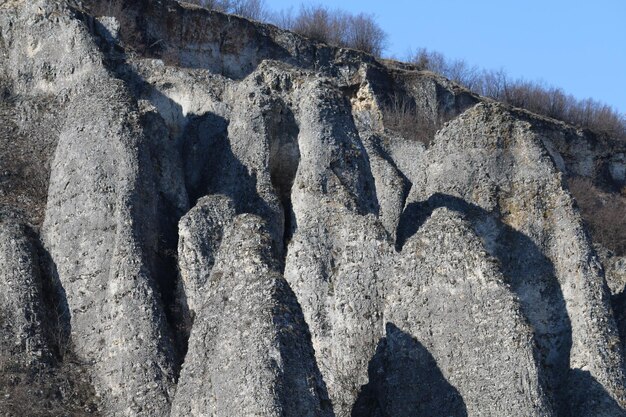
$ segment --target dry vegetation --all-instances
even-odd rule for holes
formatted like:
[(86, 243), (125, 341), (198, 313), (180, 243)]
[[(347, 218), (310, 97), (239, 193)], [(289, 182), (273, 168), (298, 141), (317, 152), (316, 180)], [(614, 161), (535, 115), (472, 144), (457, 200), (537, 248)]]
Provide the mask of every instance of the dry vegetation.
[(594, 242), (599, 243), (619, 256), (626, 256), (626, 201), (625, 190), (621, 193), (608, 193), (595, 186), (590, 179), (579, 177), (569, 179), (569, 189), (576, 200), (593, 238)]
[(385, 127), (405, 139), (422, 142), (424, 145), (429, 145), (438, 129), (440, 128), (444, 121), (436, 121), (419, 111), (414, 102), (405, 96), (395, 94), (390, 97), (388, 104), (383, 108), (383, 116)]
[(513, 80), (502, 71), (493, 71), (481, 70), (477, 67), (468, 65), (464, 60), (449, 60), (439, 53), (421, 49), (409, 59), (420, 68), (439, 73), (477, 93), (511, 105), (566, 122), (573, 125), (589, 129), (597, 133), (605, 134), (617, 139), (626, 141), (626, 116), (621, 114), (610, 106), (591, 99), (579, 100), (558, 88), (547, 86), (541, 83), (524, 80)]
[(263, 0), (183, 0), (189, 3), (196, 4), (209, 9), (237, 15), (255, 20), (266, 20), (269, 16), (268, 12)]
[(384, 49), (387, 35), (378, 25), (372, 16), (362, 13), (354, 15), (338, 9), (332, 9), (322, 6), (302, 6), (297, 14), (293, 14), (292, 10), (284, 11), (274, 15), (274, 23), (281, 27), (303, 35), (315, 40), (336, 46), (351, 48), (363, 51), (377, 56), (381, 55)]
[(0, 408), (2, 416), (19, 417), (25, 416), (34, 417), (43, 417), (72, 416), (78, 417), (99, 415), (95, 392), (89, 380), (88, 374), (83, 364), (68, 355), (63, 362), (53, 367), (44, 367), (37, 369), (23, 363), (17, 357), (1, 358), (0, 365)]

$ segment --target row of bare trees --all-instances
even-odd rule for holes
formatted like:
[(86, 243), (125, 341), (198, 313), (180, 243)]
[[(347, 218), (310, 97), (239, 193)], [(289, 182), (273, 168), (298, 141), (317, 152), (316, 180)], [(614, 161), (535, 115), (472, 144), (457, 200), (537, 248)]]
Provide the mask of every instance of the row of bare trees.
[(267, 20), (270, 15), (263, 0), (185, 0), (186, 2), (200, 5), (211, 10), (215, 10), (220, 12), (233, 14), (255, 20)]
[(362, 13), (354, 15), (339, 9), (331, 9), (322, 5), (312, 6), (302, 6), (296, 14), (292, 9), (282, 11), (274, 15), (273, 20), (278, 26), (331, 45), (356, 49), (375, 55), (380, 56), (385, 48), (387, 35), (376, 22), (373, 16)]
[(542, 83), (518, 79), (511, 79), (503, 70), (495, 71), (482, 70), (475, 66), (471, 66), (462, 60), (448, 60), (441, 53), (420, 49), (408, 59), (422, 69), (431, 70), (465, 86), (469, 89), (481, 95), (556, 119), (622, 140), (626, 140), (626, 115), (621, 114), (610, 106), (592, 99), (579, 100), (559, 88), (548, 86)]

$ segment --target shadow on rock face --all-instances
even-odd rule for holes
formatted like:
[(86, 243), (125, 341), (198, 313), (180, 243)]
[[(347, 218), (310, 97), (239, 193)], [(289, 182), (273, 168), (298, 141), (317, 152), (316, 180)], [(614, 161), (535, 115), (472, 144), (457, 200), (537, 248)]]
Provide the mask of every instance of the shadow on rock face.
[(427, 201), (409, 203), (401, 216), (397, 230), (396, 250), (401, 250), (405, 243), (414, 235), (436, 208), (445, 207), (461, 214), (471, 223), (475, 233), (480, 237), (486, 250), (499, 261), (502, 272), (513, 290), (519, 298), (522, 310), (534, 330), (542, 381), (549, 397), (557, 409), (565, 405), (565, 382), (568, 377), (572, 334), (571, 324), (566, 308), (565, 300), (552, 262), (528, 236), (512, 228), (501, 220), (497, 212), (489, 212), (458, 197), (435, 192)]
[(623, 349), (626, 349), (626, 290), (623, 290), (622, 292), (612, 295), (611, 300), (611, 304), (615, 317), (619, 334)]
[(608, 394), (604, 388), (589, 372), (578, 369), (573, 369), (569, 371), (568, 380), (568, 385), (569, 391), (566, 404), (569, 410), (564, 410), (563, 415), (569, 417), (622, 417), (626, 416), (626, 411), (622, 409), (614, 399)]
[[(302, 415), (302, 410), (311, 410), (317, 406), (320, 416), (331, 417), (335, 416), (327, 388), (319, 369), (315, 356), (315, 352), (311, 342), (311, 336), (296, 296), (286, 280), (281, 278), (276, 285), (276, 292), (281, 302), (273, 306), (274, 324), (278, 330), (278, 347), (283, 360), (281, 380), (277, 387), (277, 396), (287, 415)], [(304, 395), (297, 389), (302, 387), (304, 381), (313, 382), (314, 392), (309, 391), (309, 395)]]
[(391, 323), (386, 323), (386, 336), (380, 340), (374, 356), (368, 366), (369, 383), (363, 386), (352, 410), (352, 417), (375, 417), (392, 416), (396, 417), (423, 416), (432, 416), (436, 415), (460, 417), (467, 416), (466, 406), (457, 389), (447, 382), (433, 357), (426, 348), (410, 335), (404, 332)]

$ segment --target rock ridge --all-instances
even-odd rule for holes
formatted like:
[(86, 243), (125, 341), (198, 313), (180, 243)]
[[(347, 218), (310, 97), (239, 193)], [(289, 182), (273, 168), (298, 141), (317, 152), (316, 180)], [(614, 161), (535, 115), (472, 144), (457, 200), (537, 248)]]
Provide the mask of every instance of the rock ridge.
[[(41, 384), (71, 386), (41, 403), (57, 414), (119, 416), (392, 416), (425, 415), (478, 416), (624, 416), (626, 404), (623, 321), (624, 306), (613, 293), (620, 291), (619, 279), (608, 279), (568, 187), (568, 177), (584, 176), (612, 190), (621, 187), (624, 148), (567, 125), (484, 99), (437, 75), (355, 51), (327, 46), (271, 26), (169, 0), (91, 1), (12, 0), (0, 4), (0, 178), (0, 383), (2, 415), (47, 415), (43, 409), (24, 410), (16, 398), (41, 398), (23, 386), (36, 377)], [(411, 110), (408, 115), (392, 114), (398, 99)], [(408, 117), (411, 129), (400, 129), (393, 117)]]

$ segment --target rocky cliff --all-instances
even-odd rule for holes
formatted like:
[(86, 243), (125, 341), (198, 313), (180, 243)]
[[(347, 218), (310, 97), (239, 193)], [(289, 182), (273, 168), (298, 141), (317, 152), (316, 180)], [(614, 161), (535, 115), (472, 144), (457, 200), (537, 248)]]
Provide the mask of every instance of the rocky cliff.
[(3, 415), (205, 416), (626, 416), (625, 320), (624, 283), (613, 260), (608, 266), (611, 287), (568, 185), (568, 178), (584, 176), (611, 193), (624, 185), (624, 144), (479, 97), (437, 75), (356, 51), (329, 47), (273, 27), (174, 1), (159, 0), (88, 2), (5, 0), (0, 3), (0, 409)]

